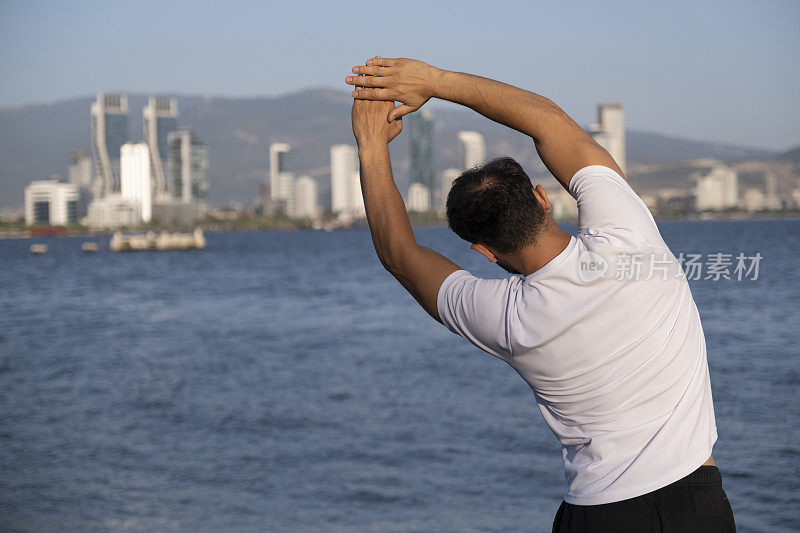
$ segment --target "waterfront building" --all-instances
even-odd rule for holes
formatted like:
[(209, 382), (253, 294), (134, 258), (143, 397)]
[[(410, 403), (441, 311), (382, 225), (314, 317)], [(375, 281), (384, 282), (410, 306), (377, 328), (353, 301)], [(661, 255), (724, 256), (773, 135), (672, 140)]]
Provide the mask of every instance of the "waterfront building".
[(30, 183), (25, 189), (24, 195), (25, 205), (25, 219), (26, 225), (33, 225), (42, 224), (56, 226), (65, 226), (78, 221), (79, 190), (77, 185), (69, 183), (64, 183), (57, 180), (38, 180)]
[(548, 198), (551, 204), (551, 216), (557, 220), (576, 220), (578, 212), (576, 200), (571, 196), (567, 190), (559, 185), (554, 192), (548, 191)]
[(440, 209), (444, 209), (446, 206), (447, 197), (454, 181), (462, 174), (461, 170), (454, 168), (447, 168), (440, 174), (440, 185), (437, 196), (437, 205)]
[(91, 157), (84, 150), (75, 150), (70, 155), (68, 178), (69, 183), (73, 184), (79, 187), (89, 188), (92, 183), (92, 164)]
[(751, 212), (761, 211), (767, 209), (767, 199), (763, 191), (757, 188), (749, 188), (743, 193), (742, 206), (746, 211)]
[(626, 150), (625, 131), (624, 108), (621, 103), (601, 103), (598, 107), (598, 123), (589, 126), (589, 133), (600, 145), (608, 151), (624, 174), (626, 171)]
[(361, 189), (358, 154), (356, 146), (345, 144), (339, 144), (331, 147), (330, 151), (331, 171), (331, 207), (333, 212), (341, 214), (346, 217), (363, 217), (365, 213), (363, 198)]
[(292, 159), (292, 146), (286, 143), (272, 143), (270, 146), (269, 158), (270, 166), (270, 191), (271, 197), (279, 203), (287, 214), (293, 210), (294, 196), (294, 167)]
[(134, 227), (139, 225), (141, 221), (140, 207), (128, 200), (124, 199), (118, 194), (99, 199), (95, 198), (89, 206), (87, 216), (83, 221), (83, 223), (93, 228), (107, 228)]
[(316, 181), (312, 178), (308, 176), (300, 176), (295, 181), (295, 211), (290, 215), (296, 218), (309, 218), (313, 219), (317, 217), (318, 211), (318, 205), (317, 198), (318, 190)]
[(484, 138), (480, 133), (473, 131), (461, 131), (457, 133), (458, 139), (458, 155), (460, 167), (462, 171), (478, 166), (484, 163), (486, 158), (486, 152)]
[(137, 209), (140, 220), (148, 224), (152, 217), (153, 193), (153, 187), (151, 169), (151, 158), (147, 143), (126, 143), (121, 148), (121, 199), (130, 202)]
[(766, 195), (765, 200), (767, 209), (774, 210), (778, 210), (782, 209), (782, 206), (780, 198), (777, 193), (777, 179), (774, 174), (768, 173), (765, 177)]
[(147, 104), (143, 110), (143, 138), (149, 149), (151, 178), (155, 200), (164, 201), (170, 196), (170, 186), (168, 176), (169, 147), (168, 138), (169, 134), (177, 129), (177, 119), (178, 115), (177, 100), (173, 98), (150, 97)]
[(429, 212), (431, 207), (430, 200), (430, 190), (424, 185), (420, 183), (412, 183), (408, 190), (407, 210), (413, 212)]
[(714, 210), (720, 210), (734, 208), (738, 207), (738, 177), (736, 172), (729, 168), (722, 165), (717, 165), (706, 175), (698, 179), (695, 191), (695, 207), (697, 211)]
[(122, 146), (128, 139), (128, 103), (127, 96), (123, 94), (98, 94), (97, 99), (91, 106), (91, 132), (94, 175), (93, 194), (96, 199), (119, 192), (120, 188), (120, 150)]
[(428, 108), (424, 107), (415, 113), (407, 116), (404, 120), (407, 124), (410, 142), (411, 170), (410, 178), (412, 183), (418, 183), (424, 185), (429, 191), (434, 188), (433, 151), (433, 134), (434, 122), (433, 115)]
[(92, 161), (90, 156), (85, 151), (79, 150), (75, 150), (70, 154), (70, 158), (68, 176), (68, 181), (77, 187), (79, 192), (78, 211), (78, 219), (83, 218), (87, 213), (88, 205), (91, 201), (92, 173)]
[(207, 174), (208, 158), (206, 145), (195, 131), (187, 128), (180, 128), (168, 134), (167, 139), (169, 152), (167, 168), (171, 194), (173, 201), (181, 203), (189, 203), (204, 204), (207, 198), (208, 188)]

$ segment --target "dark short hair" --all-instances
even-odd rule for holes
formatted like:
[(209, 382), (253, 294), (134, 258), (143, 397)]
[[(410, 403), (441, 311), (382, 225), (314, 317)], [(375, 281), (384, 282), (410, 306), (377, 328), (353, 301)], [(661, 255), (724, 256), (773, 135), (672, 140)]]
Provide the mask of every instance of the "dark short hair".
[(467, 170), (454, 181), (447, 198), (446, 213), (449, 227), (462, 238), (474, 244), (479, 243), (489, 246), (498, 253), (507, 254), (517, 252), (536, 241), (547, 221), (547, 214), (534, 195), (530, 178), (516, 161), (509, 157), (502, 157), (491, 161), (482, 166)]

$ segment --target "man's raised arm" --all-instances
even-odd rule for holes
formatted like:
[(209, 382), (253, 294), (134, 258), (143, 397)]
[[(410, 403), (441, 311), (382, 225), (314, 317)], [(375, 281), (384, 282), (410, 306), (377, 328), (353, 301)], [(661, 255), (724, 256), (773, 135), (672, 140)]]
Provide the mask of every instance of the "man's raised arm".
[(412, 295), (433, 318), (440, 322), (437, 306), (438, 291), (445, 279), (460, 267), (435, 251), (417, 244), (408, 217), (403, 200), (394, 182), (390, 162), (388, 143), (399, 134), (402, 128), (401, 120), (388, 123), (387, 114), (395, 107), (393, 102), (354, 100), (352, 112), (353, 131), (358, 145), (361, 183), (367, 217), (375, 249), (382, 264)]
[(558, 106), (548, 99), (531, 92), (497, 81), (473, 75), (442, 70), (420, 61), (409, 59), (390, 59), (377, 57), (367, 61), (367, 65), (354, 67), (353, 72), (361, 76), (350, 76), (345, 80), (348, 84), (361, 86), (354, 89), (353, 96), (358, 99), (398, 101), (403, 104), (390, 112), (390, 121), (416, 110), (433, 96), (467, 106), (490, 119), (519, 131), (531, 137), (542, 160), (556, 179), (567, 189), (574, 173), (588, 165), (604, 165), (623, 175), (613, 158)]

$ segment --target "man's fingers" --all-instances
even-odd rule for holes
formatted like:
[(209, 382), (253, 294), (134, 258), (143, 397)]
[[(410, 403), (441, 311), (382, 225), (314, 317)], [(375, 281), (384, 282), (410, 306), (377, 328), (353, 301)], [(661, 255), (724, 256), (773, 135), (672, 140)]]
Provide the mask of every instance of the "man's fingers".
[(347, 84), (354, 85), (361, 87), (372, 87), (385, 88), (385, 78), (380, 77), (368, 76), (363, 76), (348, 76), (345, 80)]
[(373, 66), (356, 66), (351, 70), (354, 74), (374, 76), (385, 76), (389, 74), (389, 67)]
[(384, 101), (393, 100), (391, 91), (387, 89), (382, 89), (357, 89), (353, 91), (352, 96), (357, 99), (362, 100), (375, 100)]
[(399, 119), (403, 116), (408, 114), (418, 109), (418, 107), (402, 104), (390, 112), (388, 116), (388, 121), (393, 122)]
[(396, 60), (388, 58), (375, 57), (366, 61), (367, 66), (375, 66), (390, 67), (396, 65)]

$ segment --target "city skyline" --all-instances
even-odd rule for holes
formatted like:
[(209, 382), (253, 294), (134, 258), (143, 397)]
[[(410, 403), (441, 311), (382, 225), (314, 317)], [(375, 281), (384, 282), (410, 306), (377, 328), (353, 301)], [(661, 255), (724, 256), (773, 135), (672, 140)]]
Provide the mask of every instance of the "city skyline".
[[(142, 142), (134, 141), (130, 135), (128, 119), (131, 110), (126, 93), (106, 94), (100, 93), (90, 107), (92, 142), (95, 162), (93, 183), (87, 176), (92, 175), (92, 161), (85, 152), (74, 150), (69, 157), (69, 183), (77, 187), (78, 195), (72, 208), (83, 213), (89, 186), (96, 191), (95, 202), (89, 203), (89, 224), (95, 226), (119, 225), (138, 218), (145, 223), (155, 220), (196, 219), (203, 211), (184, 210), (192, 204), (204, 204), (208, 187), (205, 171), (207, 164), (206, 147), (194, 130), (178, 127), (177, 99), (173, 97), (148, 97), (142, 111)], [(430, 109), (423, 109), (408, 119), (410, 158), (409, 187), (405, 196), (408, 211), (424, 212), (435, 211), (441, 214), (450, 184), (462, 172), (487, 160), (486, 143), (482, 134), (473, 130), (459, 130), (455, 136), (455, 146), (442, 148), (456, 151), (457, 168), (442, 168), (434, 163), (433, 132), (440, 126)], [(736, 171), (717, 161), (706, 176), (696, 178), (693, 187), (680, 190), (659, 190), (642, 196), (654, 212), (680, 204), (683, 211), (706, 211), (741, 209), (751, 212), (763, 209), (782, 209), (798, 201), (785, 194), (779, 196), (776, 175), (765, 173), (766, 190), (752, 184), (739, 192)], [(264, 183), (273, 206), (265, 214), (274, 214), (278, 208), (291, 218), (316, 220), (320, 213), (319, 186), (316, 178), (297, 171), (293, 146), (285, 142), (272, 142), (267, 152), (268, 170)], [(357, 148), (349, 143), (330, 146), (330, 204), (332, 212), (347, 220), (364, 217), (358, 172)], [(589, 133), (609, 151), (624, 170), (626, 163), (624, 106), (620, 103), (599, 103), (598, 122), (588, 126)], [(69, 212), (60, 189), (46, 180), (32, 181), (30, 200), (27, 189), (25, 201), (26, 221), (63, 220), (63, 216), (42, 215), (44, 195), (51, 194), (49, 213)], [(559, 190), (553, 192), (554, 212), (570, 218), (574, 214), (574, 202)], [(113, 147), (125, 139), (117, 157)]]

